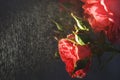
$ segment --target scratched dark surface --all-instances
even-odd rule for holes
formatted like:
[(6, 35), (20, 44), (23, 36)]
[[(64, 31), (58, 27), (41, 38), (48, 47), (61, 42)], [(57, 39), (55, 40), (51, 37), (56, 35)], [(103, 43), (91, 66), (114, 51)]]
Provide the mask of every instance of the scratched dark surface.
[[(60, 59), (56, 59), (54, 58), (54, 54), (57, 48), (57, 43), (53, 38), (53, 31), (55, 27), (56, 26), (51, 23), (50, 18), (56, 18), (53, 16), (57, 14), (57, 0), (0, 0), (0, 80), (81, 80), (79, 79), (71, 79), (65, 70), (64, 63), (62, 63)], [(90, 69), (88, 76), (84, 79), (82, 80), (120, 80), (120, 56), (116, 56), (105, 68), (103, 71), (96, 70), (98, 65), (97, 62), (97, 58), (92, 61), (96, 63), (91, 65), (97, 66)], [(102, 57), (105, 58), (109, 54), (105, 54), (107, 55)]]

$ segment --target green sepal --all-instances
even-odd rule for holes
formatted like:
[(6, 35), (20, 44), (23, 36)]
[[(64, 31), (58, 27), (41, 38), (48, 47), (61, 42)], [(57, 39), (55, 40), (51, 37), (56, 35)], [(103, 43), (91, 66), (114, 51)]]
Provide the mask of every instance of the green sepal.
[(89, 28), (88, 28), (83, 24), (82, 19), (81, 19), (73, 14), (72, 12), (71, 15), (74, 19), (76, 21), (77, 25), (81, 31), (82, 30), (89, 31)]
[(74, 32), (73, 32), (75, 36), (75, 41), (82, 46), (85, 45), (86, 45), (81, 38), (81, 36), (79, 36)]
[(84, 43), (85, 44), (87, 44), (91, 42), (91, 40), (89, 36), (90, 35), (88, 35), (85, 33), (78, 33), (78, 35), (77, 33), (78, 37), (80, 37)]

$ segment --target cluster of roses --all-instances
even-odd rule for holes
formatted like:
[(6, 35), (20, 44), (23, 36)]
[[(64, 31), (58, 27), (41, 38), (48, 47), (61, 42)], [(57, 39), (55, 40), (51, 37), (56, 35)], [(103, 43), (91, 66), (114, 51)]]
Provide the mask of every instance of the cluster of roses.
[[(76, 78), (74, 77), (82, 78), (86, 76), (86, 74), (88, 71), (91, 64), (91, 59), (94, 53), (99, 54), (97, 53), (101, 53), (109, 49), (108, 46), (105, 45), (106, 43), (104, 39), (103, 38), (105, 37), (101, 37), (101, 32), (107, 39), (107, 40), (113, 44), (120, 44), (120, 11), (119, 9), (120, 5), (120, 0), (60, 0), (61, 3), (66, 3), (68, 2), (73, 4), (77, 6), (73, 7), (76, 8), (79, 6), (78, 3), (79, 1), (83, 2), (83, 6), (82, 7), (84, 10), (84, 15), (86, 20), (90, 25), (91, 28), (87, 27), (80, 21), (78, 17), (73, 14), (71, 14), (74, 19), (75, 19), (76, 23), (75, 28), (76, 28), (74, 32), (73, 30), (73, 33), (66, 36), (68, 37), (64, 38), (63, 38), (58, 41), (58, 47), (60, 56), (62, 60), (65, 64), (66, 66), (66, 70), (69, 74), (71, 77)], [(97, 49), (96, 47), (100, 46), (98, 45), (102, 45), (103, 47)], [(90, 36), (90, 35), (94, 36), (95, 35), (97, 36), (97, 39)], [(92, 34), (93, 32), (94, 34)], [(86, 37), (87, 35), (87, 39)]]

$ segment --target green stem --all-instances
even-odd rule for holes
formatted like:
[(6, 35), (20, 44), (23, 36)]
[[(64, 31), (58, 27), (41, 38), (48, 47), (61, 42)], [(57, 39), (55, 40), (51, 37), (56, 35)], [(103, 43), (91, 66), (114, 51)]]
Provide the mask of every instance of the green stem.
[(114, 52), (120, 54), (120, 50), (115, 48), (112, 46), (106, 46), (105, 49), (109, 52)]

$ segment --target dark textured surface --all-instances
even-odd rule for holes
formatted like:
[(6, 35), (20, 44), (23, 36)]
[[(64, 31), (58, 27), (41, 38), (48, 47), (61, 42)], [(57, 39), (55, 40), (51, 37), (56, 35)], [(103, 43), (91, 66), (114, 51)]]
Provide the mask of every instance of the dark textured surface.
[[(57, 5), (57, 0), (0, 0), (0, 80), (77, 80), (75, 79), (71, 79), (66, 72), (63, 64), (60, 59), (55, 59), (54, 56), (54, 52), (56, 51), (57, 47), (57, 43), (53, 38), (53, 30), (55, 27), (48, 18), (54, 18), (54, 15), (56, 15)], [(86, 79), (84, 80), (120, 80), (120, 68), (119, 70), (120, 64), (119, 65), (120, 60), (120, 56), (114, 58), (104, 71), (98, 72), (94, 71), (94, 69), (90, 71)]]

